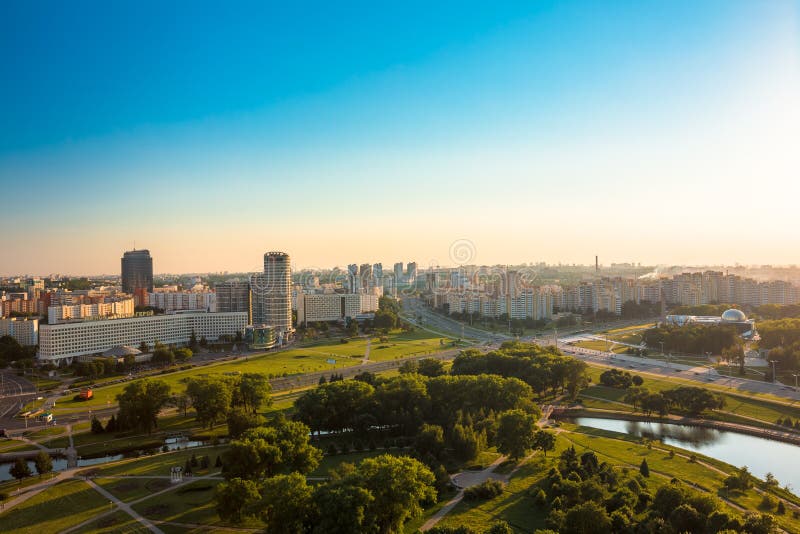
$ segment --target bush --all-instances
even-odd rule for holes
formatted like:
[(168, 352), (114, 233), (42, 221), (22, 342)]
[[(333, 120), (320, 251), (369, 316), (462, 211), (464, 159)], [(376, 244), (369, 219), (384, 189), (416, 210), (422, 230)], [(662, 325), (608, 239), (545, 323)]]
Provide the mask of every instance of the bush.
[(473, 486), (464, 490), (464, 499), (468, 501), (481, 500), (488, 500), (502, 494), (505, 485), (500, 481), (489, 479), (479, 485)]

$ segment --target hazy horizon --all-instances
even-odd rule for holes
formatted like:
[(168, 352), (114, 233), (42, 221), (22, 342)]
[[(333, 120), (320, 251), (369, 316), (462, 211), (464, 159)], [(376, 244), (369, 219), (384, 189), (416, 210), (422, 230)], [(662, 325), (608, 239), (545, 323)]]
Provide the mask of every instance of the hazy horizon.
[(8, 5), (0, 22), (4, 82), (0, 88), (0, 182), (6, 201), (0, 214), (0, 275), (31, 273), (116, 273), (124, 250), (149, 248), (156, 273), (257, 271), (265, 250), (286, 250), (298, 268), (321, 268), (363, 261), (416, 261), (422, 267), (453, 264), (450, 248), (462, 239), (473, 243), (473, 263), (593, 263), (596, 253), (604, 264), (631, 262), (653, 265), (790, 265), (799, 263), (796, 228), (800, 126), (800, 4), (794, 1), (756, 2), (715, 0), (707, 2), (524, 2), (495, 5), (452, 3), (300, 8), (255, 3), (238, 11), (148, 4)]

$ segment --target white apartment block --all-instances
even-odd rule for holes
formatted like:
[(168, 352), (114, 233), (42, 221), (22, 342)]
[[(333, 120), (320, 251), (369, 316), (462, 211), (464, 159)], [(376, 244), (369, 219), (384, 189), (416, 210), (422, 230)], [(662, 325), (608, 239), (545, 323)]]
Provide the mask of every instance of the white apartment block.
[(176, 291), (174, 292), (154, 292), (148, 294), (148, 305), (152, 307), (162, 309), (166, 312), (193, 310), (200, 310), (210, 312), (216, 312), (216, 293), (209, 291), (196, 292), (194, 291)]
[(77, 321), (98, 318), (119, 318), (132, 317), (134, 314), (134, 300), (131, 298), (108, 302), (70, 305), (48, 306), (48, 323), (52, 325), (70, 321)]
[(38, 344), (39, 332), (39, 318), (7, 318), (5, 319), (0, 319), (0, 337), (5, 336), (9, 336), (16, 340), (20, 345), (27, 346), (34, 346)]
[(117, 346), (137, 346), (142, 342), (152, 345), (157, 341), (167, 344), (186, 344), (190, 339), (193, 332), (198, 339), (203, 337), (212, 342), (224, 335), (235, 336), (238, 332), (243, 334), (249, 318), (246, 312), (215, 313), (195, 312), (186, 312), (177, 314), (44, 325), (39, 328), (39, 359), (43, 361), (70, 364), (75, 357), (98, 354)]

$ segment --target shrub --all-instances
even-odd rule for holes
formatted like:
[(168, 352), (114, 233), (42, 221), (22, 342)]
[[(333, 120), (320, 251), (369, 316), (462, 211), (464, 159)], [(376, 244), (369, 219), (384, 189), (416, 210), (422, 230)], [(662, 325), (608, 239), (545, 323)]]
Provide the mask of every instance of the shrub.
[(489, 479), (478, 485), (473, 486), (464, 490), (464, 499), (468, 501), (481, 500), (487, 500), (495, 497), (499, 495), (503, 492), (504, 486), (502, 482), (493, 479)]

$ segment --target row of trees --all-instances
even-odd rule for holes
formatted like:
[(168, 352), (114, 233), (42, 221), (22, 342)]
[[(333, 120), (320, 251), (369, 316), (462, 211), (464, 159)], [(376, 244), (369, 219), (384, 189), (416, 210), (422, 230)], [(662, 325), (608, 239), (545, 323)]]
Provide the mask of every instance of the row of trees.
[[(715, 354), (721, 354), (728, 348), (738, 346), (740, 342), (740, 335), (735, 327), (727, 325), (714, 326), (693, 325), (679, 326), (660, 326), (649, 329), (644, 332), (642, 339), (649, 348), (661, 348), (662, 341), (664, 351), (694, 354), (701, 354), (707, 352)], [(758, 329), (761, 331), (761, 324)]]
[[(36, 472), (40, 477), (53, 471), (52, 459), (49, 454), (41, 450), (34, 459), (34, 465)], [(26, 460), (18, 457), (10, 468), (8, 473), (20, 482), (25, 478), (32, 476), (32, 472)]]
[(601, 373), (599, 380), (602, 385), (619, 389), (626, 389), (632, 386), (642, 386), (644, 381), (642, 377), (638, 375), (632, 375), (631, 373), (617, 369), (610, 369)]
[(678, 410), (693, 416), (697, 416), (708, 410), (717, 410), (723, 408), (725, 404), (725, 400), (723, 396), (703, 388), (684, 386), (660, 392), (651, 392), (647, 388), (639, 387), (630, 388), (622, 400), (633, 405), (634, 409), (639, 409), (648, 416), (655, 412), (662, 417), (669, 414), (671, 410)]
[(572, 357), (565, 357), (554, 347), (541, 347), (535, 344), (516, 342), (504, 342), (499, 349), (484, 355), (477, 349), (464, 350), (454, 361), (451, 371), (453, 375), (475, 375), (486, 374), (517, 378), (529, 385), (537, 395), (542, 396), (551, 393), (567, 392), (574, 399), (580, 390), (588, 386), (587, 364)]
[(184, 401), (195, 409), (197, 421), (204, 427), (212, 428), (216, 425), (228, 421), (230, 433), (234, 437), (248, 428), (259, 426), (264, 420), (257, 412), (271, 404), (271, 386), (266, 375), (259, 373), (245, 373), (240, 375), (222, 376), (204, 376), (187, 379), (185, 397)]

